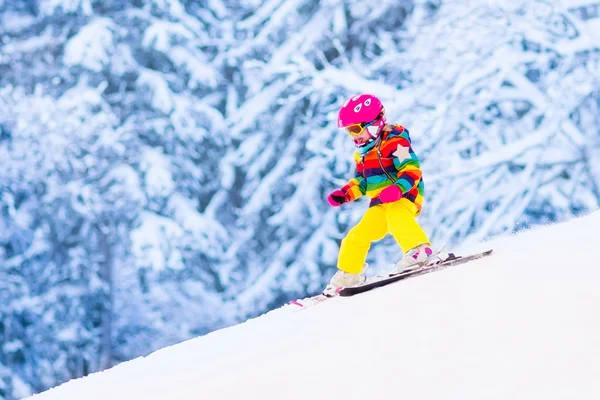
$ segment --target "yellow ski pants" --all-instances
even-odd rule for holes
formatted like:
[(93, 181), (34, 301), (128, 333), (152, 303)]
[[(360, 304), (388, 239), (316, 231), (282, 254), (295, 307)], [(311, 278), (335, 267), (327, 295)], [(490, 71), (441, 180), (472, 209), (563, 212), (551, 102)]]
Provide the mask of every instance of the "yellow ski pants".
[(356, 274), (361, 272), (372, 242), (383, 239), (387, 233), (391, 234), (404, 252), (422, 244), (429, 244), (429, 239), (416, 220), (417, 208), (412, 202), (403, 198), (396, 202), (380, 204), (369, 208), (358, 223), (351, 229), (342, 241), (338, 258), (338, 269), (351, 273)]

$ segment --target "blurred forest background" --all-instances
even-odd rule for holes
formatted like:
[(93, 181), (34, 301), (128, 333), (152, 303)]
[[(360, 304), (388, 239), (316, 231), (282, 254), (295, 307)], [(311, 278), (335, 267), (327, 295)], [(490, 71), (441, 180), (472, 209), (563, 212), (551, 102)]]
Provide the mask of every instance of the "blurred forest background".
[[(0, 400), (18, 399), (152, 351), (257, 316), (291, 299), (319, 291), (334, 271), (339, 241), (366, 209), (366, 202), (330, 209), (323, 198), (351, 177), (353, 144), (335, 125), (338, 108), (348, 96), (361, 92), (374, 93), (384, 101), (389, 121), (407, 126), (423, 167), (426, 192), (422, 223), (435, 242), (453, 246), (569, 218), (597, 209), (600, 201), (600, 1), (283, 0), (25, 0), (0, 0)], [(382, 268), (402, 257), (393, 239), (377, 243), (367, 261)]]

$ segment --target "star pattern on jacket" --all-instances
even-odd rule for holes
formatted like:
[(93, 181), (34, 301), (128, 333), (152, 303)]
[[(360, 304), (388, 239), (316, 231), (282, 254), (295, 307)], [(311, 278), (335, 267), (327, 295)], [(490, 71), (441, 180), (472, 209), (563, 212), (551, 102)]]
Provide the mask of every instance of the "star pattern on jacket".
[(408, 158), (411, 158), (410, 151), (410, 147), (405, 147), (400, 144), (399, 144), (395, 152), (392, 153), (392, 155), (402, 161)]

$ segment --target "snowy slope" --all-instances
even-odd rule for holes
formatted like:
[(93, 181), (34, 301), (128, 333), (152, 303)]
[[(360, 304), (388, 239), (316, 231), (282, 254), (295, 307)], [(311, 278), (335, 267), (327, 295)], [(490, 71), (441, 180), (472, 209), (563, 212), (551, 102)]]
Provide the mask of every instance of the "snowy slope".
[(494, 241), (495, 256), (412, 279), (352, 298), (337, 298), (313, 308), (298, 312), (287, 306), (241, 324), (158, 351), (150, 355), (66, 384), (36, 396), (34, 400), (110, 399), (403, 399), (600, 399), (600, 261), (596, 258), (600, 212), (583, 218)]

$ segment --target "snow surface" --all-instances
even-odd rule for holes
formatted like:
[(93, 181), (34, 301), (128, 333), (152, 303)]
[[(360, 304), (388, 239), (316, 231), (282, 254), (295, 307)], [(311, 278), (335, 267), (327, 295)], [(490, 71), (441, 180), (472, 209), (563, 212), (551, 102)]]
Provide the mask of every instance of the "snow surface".
[(326, 399), (600, 399), (600, 289), (600, 264), (594, 252), (598, 243), (597, 228), (600, 224), (600, 211), (586, 217), (461, 249), (463, 253), (492, 246), (496, 253), (488, 258), (408, 280), (351, 298), (337, 298), (301, 312), (288, 305), (238, 325), (159, 350), (148, 356), (123, 363), (111, 369), (72, 381), (30, 398), (35, 400), (100, 399)]

